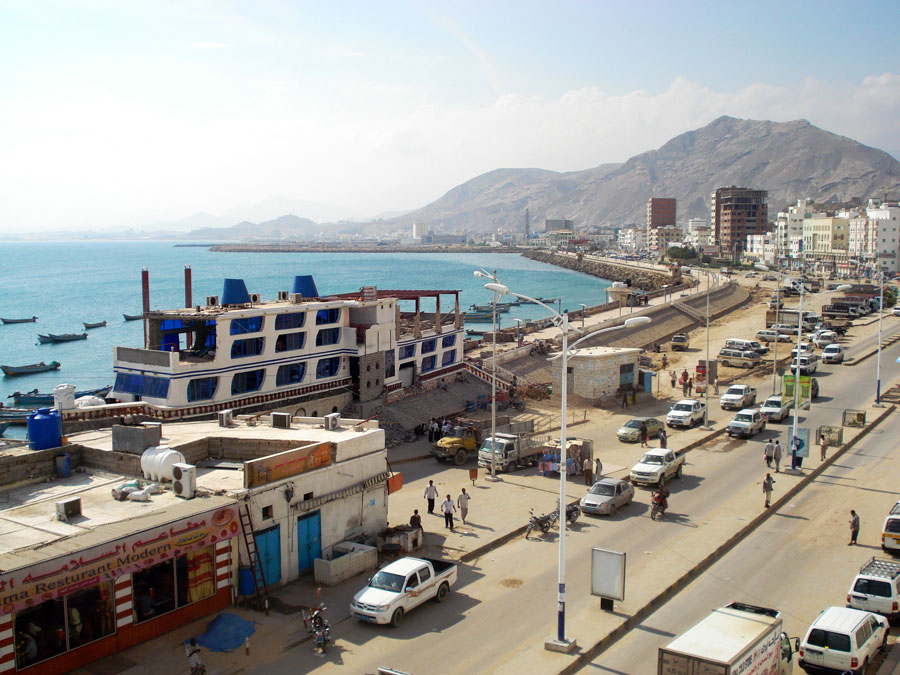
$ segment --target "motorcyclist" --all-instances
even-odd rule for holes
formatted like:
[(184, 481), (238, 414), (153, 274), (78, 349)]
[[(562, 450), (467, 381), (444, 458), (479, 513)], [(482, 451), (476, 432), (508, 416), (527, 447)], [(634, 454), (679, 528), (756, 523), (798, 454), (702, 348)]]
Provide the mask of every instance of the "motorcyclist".
[(653, 495), (653, 502), (659, 505), (663, 512), (667, 509), (668, 503), (667, 499), (670, 493), (662, 481)]

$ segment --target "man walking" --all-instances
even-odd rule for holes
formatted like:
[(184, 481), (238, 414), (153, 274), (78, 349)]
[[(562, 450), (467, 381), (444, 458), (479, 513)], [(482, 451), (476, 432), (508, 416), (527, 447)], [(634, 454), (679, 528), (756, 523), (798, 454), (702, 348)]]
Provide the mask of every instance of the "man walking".
[(765, 495), (765, 508), (770, 508), (771, 496), (773, 492), (774, 480), (768, 472), (763, 482), (762, 488)]
[(628, 401), (627, 399), (628, 395), (626, 390), (623, 390), (623, 396), (621, 404), (622, 409), (627, 409), (628, 405)]
[(772, 468), (772, 463), (774, 458), (775, 446), (773, 442), (769, 440), (764, 447), (764, 457), (768, 468)]
[(468, 511), (468, 507), (470, 496), (466, 491), (464, 486), (457, 498), (457, 504), (459, 508), (462, 521), (465, 525)]
[(820, 449), (820, 457), (821, 461), (825, 461), (826, 457), (826, 453), (828, 446), (828, 442), (827, 437), (823, 434), (821, 438)]
[(860, 520), (858, 515), (855, 511), (851, 509), (850, 514), (851, 514), (850, 525), (850, 533), (851, 537), (850, 541), (847, 545), (856, 545), (860, 526)]
[(776, 473), (780, 473), (780, 463), (782, 459), (783, 455), (783, 450), (781, 445), (780, 440), (776, 439), (773, 456), (773, 458), (775, 465), (775, 469)]
[(438, 495), (437, 488), (433, 485), (433, 480), (429, 480), (429, 485), (426, 487), (424, 495), (427, 501), (428, 509), (428, 513), (433, 515), (434, 511), (435, 500)]
[(598, 456), (594, 461), (595, 464), (594, 469), (594, 476), (599, 480), (601, 476), (602, 472), (602, 465)]
[(583, 467), (584, 483), (587, 487), (593, 485), (592, 477), (593, 469), (593, 462), (590, 457), (586, 457), (583, 462)]
[(688, 379), (686, 378), (682, 380), (682, 389), (683, 397), (687, 398), (688, 392)]
[(454, 529), (454, 524), (453, 515), (456, 510), (456, 508), (450, 495), (448, 494), (443, 502), (441, 506), (445, 519), (445, 528)]
[(667, 433), (664, 427), (659, 430), (658, 439), (660, 444), (660, 448), (667, 449)]
[(677, 376), (674, 370), (673, 370), (668, 374), (670, 374), (671, 386), (673, 389), (676, 387), (677, 381)]

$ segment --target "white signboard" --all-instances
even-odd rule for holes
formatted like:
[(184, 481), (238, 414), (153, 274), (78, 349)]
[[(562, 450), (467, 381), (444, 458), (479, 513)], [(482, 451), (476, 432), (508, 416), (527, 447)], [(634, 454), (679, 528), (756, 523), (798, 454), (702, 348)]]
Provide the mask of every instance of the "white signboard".
[(623, 601), (625, 593), (625, 575), (626, 553), (618, 552), (592, 547), (592, 559), (591, 594), (615, 600)]

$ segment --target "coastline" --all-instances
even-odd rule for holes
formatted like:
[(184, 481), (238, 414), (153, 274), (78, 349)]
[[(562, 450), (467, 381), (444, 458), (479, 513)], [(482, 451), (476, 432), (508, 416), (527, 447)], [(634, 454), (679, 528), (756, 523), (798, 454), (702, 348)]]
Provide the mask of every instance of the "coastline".
[(321, 246), (297, 244), (226, 244), (210, 245), (209, 250), (215, 252), (268, 253), (419, 253), (489, 253), (522, 254), (522, 249), (505, 247), (453, 246), (430, 246), (426, 245), (406, 246)]

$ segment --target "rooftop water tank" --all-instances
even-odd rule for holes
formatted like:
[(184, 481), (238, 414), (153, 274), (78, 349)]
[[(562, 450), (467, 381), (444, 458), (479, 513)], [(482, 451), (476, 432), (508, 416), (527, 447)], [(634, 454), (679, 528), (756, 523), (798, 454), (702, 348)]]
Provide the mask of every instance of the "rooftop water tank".
[(75, 404), (74, 393), (76, 388), (73, 384), (58, 384), (53, 388), (54, 407), (61, 411), (75, 409)]
[(29, 447), (34, 450), (44, 450), (61, 446), (61, 425), (59, 411), (48, 408), (40, 408), (28, 416), (27, 423), (27, 431), (30, 442)]
[(173, 465), (179, 463), (186, 463), (183, 454), (172, 449), (168, 445), (150, 447), (142, 453), (141, 460), (141, 468), (145, 479), (156, 481), (171, 481), (173, 478)]

